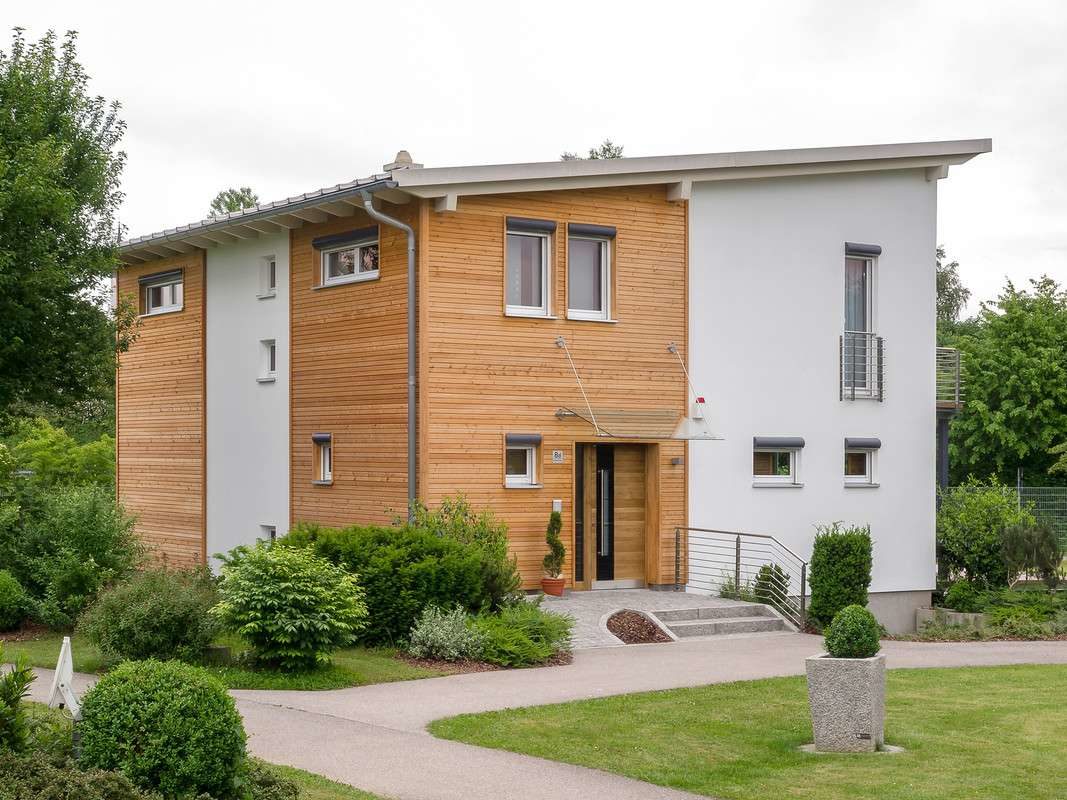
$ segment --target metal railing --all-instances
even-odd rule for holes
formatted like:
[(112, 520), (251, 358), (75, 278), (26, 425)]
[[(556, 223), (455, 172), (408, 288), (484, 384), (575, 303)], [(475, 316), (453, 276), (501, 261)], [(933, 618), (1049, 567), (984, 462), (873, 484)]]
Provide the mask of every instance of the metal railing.
[(677, 527), (675, 531), (675, 549), (676, 555), (675, 590), (681, 590), (683, 583), (681, 556), (683, 533), (687, 543), (685, 586), (715, 594), (721, 597), (761, 603), (771, 606), (801, 630), (806, 627), (808, 563), (771, 535), (709, 529)]
[(961, 354), (958, 349), (945, 347), (936, 347), (936, 399), (938, 408), (960, 408), (963, 403), (963, 384), (961, 370)]
[(882, 337), (870, 332), (846, 331), (839, 337), (840, 399), (845, 400), (867, 399), (884, 400), (884, 345)]

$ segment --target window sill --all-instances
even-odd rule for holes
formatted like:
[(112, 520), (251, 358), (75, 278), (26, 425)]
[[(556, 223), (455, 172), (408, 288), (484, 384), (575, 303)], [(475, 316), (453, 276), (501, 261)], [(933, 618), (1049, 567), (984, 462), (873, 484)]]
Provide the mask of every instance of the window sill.
[(845, 489), (875, 489), (879, 488), (880, 484), (871, 482), (846, 482), (843, 484)]
[(610, 318), (601, 318), (587, 317), (578, 315), (574, 315), (569, 311), (567, 315), (567, 320), (581, 322), (589, 322), (607, 324), (618, 324), (619, 320)]
[(535, 313), (526, 313), (518, 311), (505, 310), (504, 316), (511, 318), (538, 320), (556, 320), (560, 319), (558, 316)]
[(349, 277), (342, 279), (335, 279), (320, 283), (310, 288), (313, 290), (319, 290), (326, 289), (353, 284), (378, 280), (380, 276), (380, 270), (372, 273), (366, 273)]
[(139, 314), (138, 318), (144, 318), (155, 317), (174, 313), (178, 313), (184, 310), (183, 305), (182, 307), (172, 308)]
[(332, 478), (328, 480), (312, 480), (310, 485), (317, 486), (332, 486), (333, 483)]
[(276, 376), (261, 376), (256, 379), (257, 383), (264, 384), (274, 383), (276, 380)]
[(262, 300), (274, 298), (277, 294), (276, 291), (269, 291), (256, 294), (257, 299)]
[(518, 489), (522, 490), (539, 489), (544, 488), (542, 483), (505, 483), (504, 488), (509, 489)]
[(752, 488), (796, 489), (803, 488), (804, 484), (802, 483), (790, 482), (774, 482), (752, 481)]

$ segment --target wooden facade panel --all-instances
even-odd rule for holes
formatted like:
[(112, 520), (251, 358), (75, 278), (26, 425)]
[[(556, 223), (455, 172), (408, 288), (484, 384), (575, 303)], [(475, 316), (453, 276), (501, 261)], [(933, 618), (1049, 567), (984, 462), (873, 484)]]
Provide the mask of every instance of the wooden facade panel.
[[(407, 239), (401, 230), (385, 225), (379, 226), (379, 279), (321, 287), (321, 256), (311, 243), (314, 238), (367, 227), (375, 223), (361, 210), (354, 215), (292, 230), (290, 253), (291, 521), (314, 521), (332, 525), (388, 523), (405, 513), (407, 498), (407, 387)], [(333, 434), (333, 485), (315, 486), (315, 450), (310, 436), (318, 431)], [(418, 202), (402, 206), (384, 206), (387, 214), (417, 225)]]
[(117, 475), (118, 497), (137, 518), (136, 531), (157, 558), (177, 567), (202, 563), (206, 557), (204, 535), (205, 462), (204, 299), (205, 262), (202, 250), (137, 266), (123, 267), (118, 274), (118, 293), (139, 303), (139, 280), (142, 276), (177, 269), (183, 270), (183, 309), (178, 311), (141, 318), (137, 338), (126, 353), (121, 354), (116, 379)]
[[(677, 343), (684, 359), (686, 342), (686, 208), (667, 201), (663, 186), (460, 198), (457, 213), (428, 213), (429, 238), (421, 287), (426, 295), (422, 390), (428, 410), (423, 471), (428, 502), (463, 490), (476, 505), (491, 506), (510, 527), (513, 548), (528, 588), (540, 582), (545, 530), (554, 498), (562, 501), (568, 555), (567, 576), (572, 579), (574, 443), (597, 441), (587, 423), (554, 417), (559, 407), (584, 408), (582, 397), (556, 336), (565, 337), (593, 406), (616, 409), (686, 409), (686, 385), (676, 359), (665, 350), (669, 341)], [(505, 219), (508, 215), (553, 220), (558, 224), (551, 246), (551, 306), (556, 319), (523, 319), (503, 315)], [(615, 292), (611, 307), (614, 324), (566, 320), (566, 225), (569, 221), (616, 226), (612, 262)], [(673, 528), (685, 524), (684, 466), (668, 466), (660, 471), (656, 570), (673, 581)], [(510, 431), (543, 435), (538, 489), (507, 489), (502, 485), (503, 435)], [(684, 453), (684, 444), (671, 442), (659, 448), (660, 464)], [(552, 450), (563, 452), (563, 464), (552, 463)]]

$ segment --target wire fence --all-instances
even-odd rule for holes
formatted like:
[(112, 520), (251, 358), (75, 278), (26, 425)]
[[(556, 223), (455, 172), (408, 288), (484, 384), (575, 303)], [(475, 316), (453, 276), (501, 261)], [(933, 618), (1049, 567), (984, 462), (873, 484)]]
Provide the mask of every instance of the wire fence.
[[(1029, 507), (1036, 518), (1049, 524), (1057, 533), (1066, 550), (1067, 548), (1067, 487), (1006, 486), (1002, 489), (1021, 507)], [(949, 491), (965, 490), (970, 487), (950, 487)]]

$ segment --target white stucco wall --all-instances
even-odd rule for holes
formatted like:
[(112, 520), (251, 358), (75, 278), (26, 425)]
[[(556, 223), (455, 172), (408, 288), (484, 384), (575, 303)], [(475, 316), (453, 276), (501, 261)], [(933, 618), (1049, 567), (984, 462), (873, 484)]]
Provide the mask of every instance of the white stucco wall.
[[(690, 360), (693, 382), (709, 403), (712, 428), (726, 440), (690, 444), (689, 525), (772, 534), (803, 557), (809, 559), (816, 524), (836, 520), (870, 525), (874, 541), (873, 592), (932, 589), (935, 579), (935, 292), (936, 182), (928, 182), (921, 171), (879, 173), (697, 184), (690, 205)], [(882, 245), (883, 251), (875, 266), (874, 326), (885, 342), (885, 401), (840, 401), (838, 339), (843, 327), (845, 241)], [(807, 441), (801, 457), (801, 488), (753, 488), (752, 438), (758, 436), (801, 436)], [(844, 437), (880, 437), (875, 489), (844, 488), (843, 476)]]
[[(288, 379), (289, 239), (284, 232), (210, 249), (207, 254), (206, 327), (207, 457), (207, 539), (209, 556), (255, 540), (261, 535), (261, 525), (275, 525), (279, 536), (289, 529), (289, 383)], [(276, 341), (276, 380), (272, 383), (257, 382), (263, 371), (261, 340)], [(265, 257), (274, 255), (276, 262), (276, 291), (273, 297), (261, 300), (261, 271)]]

